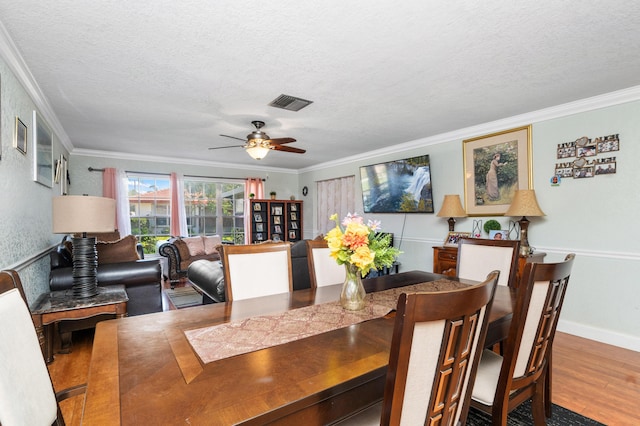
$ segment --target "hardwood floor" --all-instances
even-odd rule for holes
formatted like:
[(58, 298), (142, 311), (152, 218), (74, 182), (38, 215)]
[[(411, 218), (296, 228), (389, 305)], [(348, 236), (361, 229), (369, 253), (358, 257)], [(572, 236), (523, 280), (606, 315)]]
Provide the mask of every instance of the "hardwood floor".
[[(608, 425), (637, 425), (640, 417), (638, 405), (640, 398), (640, 353), (561, 333), (557, 333), (554, 345), (553, 360), (553, 392), (552, 399), (554, 403)], [(79, 332), (75, 332), (72, 352), (68, 354), (56, 354), (55, 359), (48, 367), (56, 390), (86, 382), (91, 354), (93, 335), (92, 329)], [(80, 425), (83, 401), (83, 395), (65, 401), (61, 404), (66, 425)]]

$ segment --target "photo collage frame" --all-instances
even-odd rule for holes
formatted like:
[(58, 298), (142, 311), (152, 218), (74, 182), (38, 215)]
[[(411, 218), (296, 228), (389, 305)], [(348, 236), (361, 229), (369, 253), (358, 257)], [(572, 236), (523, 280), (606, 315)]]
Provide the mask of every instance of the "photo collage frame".
[(584, 136), (572, 142), (567, 142), (558, 144), (557, 151), (557, 160), (567, 160), (567, 161), (556, 163), (555, 168), (555, 175), (552, 179), (552, 184), (557, 184), (561, 178), (569, 178), (578, 179), (589, 178), (601, 175), (614, 174), (617, 172), (617, 164), (616, 157), (607, 156), (620, 150), (620, 141), (619, 134), (613, 134), (607, 136), (597, 137), (593, 139)]

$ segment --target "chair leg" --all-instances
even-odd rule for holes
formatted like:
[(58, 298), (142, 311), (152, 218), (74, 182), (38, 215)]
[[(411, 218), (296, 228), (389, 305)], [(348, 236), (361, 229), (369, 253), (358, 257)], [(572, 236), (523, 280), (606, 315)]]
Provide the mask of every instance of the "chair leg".
[(551, 398), (552, 386), (552, 348), (550, 348), (547, 361), (544, 383), (544, 402), (545, 414), (547, 418), (551, 418), (552, 414), (552, 402)]
[(546, 382), (544, 378), (541, 378), (539, 382), (536, 383), (536, 389), (534, 394), (532, 398), (532, 409), (534, 424), (536, 426), (546, 426), (545, 408), (545, 392)]

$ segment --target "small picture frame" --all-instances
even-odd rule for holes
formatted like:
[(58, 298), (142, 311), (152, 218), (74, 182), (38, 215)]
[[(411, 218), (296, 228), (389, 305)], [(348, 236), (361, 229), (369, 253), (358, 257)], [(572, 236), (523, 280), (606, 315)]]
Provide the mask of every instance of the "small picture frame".
[(616, 162), (609, 162), (607, 163), (600, 163), (595, 165), (595, 174), (598, 175), (608, 174), (612, 174), (616, 173)]
[(297, 238), (296, 231), (289, 231), (289, 239), (292, 240), (296, 239)]
[(256, 223), (256, 231), (259, 232), (263, 232), (264, 230), (263, 223), (259, 222), (261, 223)]
[(295, 204), (291, 204), (290, 209), (292, 211), (297, 211), (297, 205), (294, 203)]
[(498, 240), (508, 240), (508, 230), (490, 230), (489, 235), (489, 239)]
[(257, 222), (262, 222), (262, 218), (261, 214), (257, 213), (255, 213), (254, 216), (254, 221)]
[(604, 153), (616, 151), (619, 151), (620, 147), (619, 134), (614, 134), (616, 135), (611, 135), (599, 138), (594, 141), (596, 145), (598, 153)]
[(14, 147), (24, 155), (26, 155), (27, 151), (27, 126), (16, 116), (15, 126), (14, 141)]
[(581, 167), (577, 167), (573, 169), (574, 174), (573, 177), (575, 179), (590, 178), (594, 177), (594, 169), (593, 165), (589, 165), (587, 166)]
[(273, 223), (276, 224), (281, 224), (281, 216), (274, 216), (273, 219)]
[(262, 210), (261, 203), (254, 203), (254, 211), (260, 211)]
[(291, 220), (293, 221), (297, 220), (297, 214), (295, 212), (291, 212), (290, 215)]
[(447, 236), (447, 237), (444, 242), (444, 245), (449, 247), (453, 246), (457, 246), (460, 239), (463, 238), (470, 238), (472, 233), (468, 232), (452, 232), (450, 231)]
[(597, 153), (597, 149), (596, 144), (590, 144), (583, 146), (579, 146), (576, 151), (576, 157), (588, 157), (595, 156)]

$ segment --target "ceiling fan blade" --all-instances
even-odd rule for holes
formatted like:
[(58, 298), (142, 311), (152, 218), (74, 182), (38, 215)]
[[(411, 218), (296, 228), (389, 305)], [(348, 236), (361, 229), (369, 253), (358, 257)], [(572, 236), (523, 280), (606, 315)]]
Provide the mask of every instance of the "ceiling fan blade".
[(270, 139), (269, 142), (272, 145), (278, 145), (285, 144), (289, 143), (296, 142), (296, 139), (292, 138), (277, 138), (273, 139)]
[(239, 140), (245, 142), (246, 142), (246, 139), (240, 138), (233, 136), (228, 135), (220, 134), (220, 136), (234, 139)]
[(207, 149), (211, 150), (222, 149), (231, 148), (244, 147), (244, 145), (235, 145), (233, 146), (214, 147), (210, 147)]
[(272, 145), (272, 149), (278, 151), (288, 152), (302, 154), (306, 152), (306, 150), (292, 147), (277, 145)]

